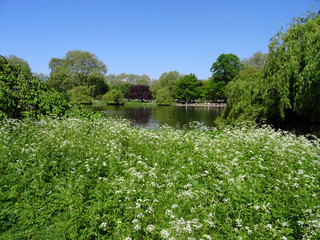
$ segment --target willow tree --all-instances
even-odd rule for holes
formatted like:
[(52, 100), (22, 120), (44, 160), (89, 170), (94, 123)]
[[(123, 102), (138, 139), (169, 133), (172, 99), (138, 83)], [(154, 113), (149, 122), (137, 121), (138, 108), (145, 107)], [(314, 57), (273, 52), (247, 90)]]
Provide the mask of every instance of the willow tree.
[(286, 31), (281, 30), (273, 37), (269, 46), (269, 53), (267, 62), (265, 68), (265, 73), (263, 85), (264, 89), (264, 94), (263, 96), (265, 108), (265, 116), (268, 122), (279, 125), (289, 125), (293, 127), (300, 126), (317, 126), (320, 122), (320, 18), (319, 14), (309, 13), (307, 17), (295, 18)]
[(85, 51), (74, 50), (66, 52), (65, 58), (52, 58), (49, 63), (49, 68), (51, 69), (50, 78), (46, 83), (51, 87), (55, 88), (58, 92), (66, 92), (76, 87), (82, 86), (93, 89), (91, 95), (94, 97), (98, 95), (104, 95), (108, 90), (108, 85), (105, 79), (105, 75), (107, 71), (106, 65), (95, 55), (89, 52)]

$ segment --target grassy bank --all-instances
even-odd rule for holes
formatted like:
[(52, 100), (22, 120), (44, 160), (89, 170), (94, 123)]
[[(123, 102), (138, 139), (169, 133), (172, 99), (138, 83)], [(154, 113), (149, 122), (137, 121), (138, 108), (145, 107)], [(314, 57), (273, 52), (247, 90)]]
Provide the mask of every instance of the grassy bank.
[(304, 137), (297, 137), (288, 133), (276, 132), (269, 128), (237, 128), (220, 131), (214, 130), (175, 130), (165, 127), (158, 131), (130, 127), (128, 121), (107, 119), (91, 120), (70, 119), (58, 120), (49, 119), (31, 123), (23, 123), (11, 120), (0, 126), (0, 239), (184, 239), (236, 239), (242, 237), (242, 239), (283, 239), (320, 238), (320, 204), (319, 200), (320, 188), (320, 148), (318, 140), (309, 140)]

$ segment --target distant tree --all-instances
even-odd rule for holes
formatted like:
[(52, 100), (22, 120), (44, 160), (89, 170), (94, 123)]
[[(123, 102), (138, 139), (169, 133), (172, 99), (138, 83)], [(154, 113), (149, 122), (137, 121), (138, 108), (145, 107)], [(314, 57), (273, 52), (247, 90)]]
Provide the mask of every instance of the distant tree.
[(112, 105), (122, 105), (124, 103), (123, 100), (124, 96), (122, 92), (118, 90), (114, 89), (110, 91), (103, 96), (102, 101), (107, 104)]
[(105, 64), (101, 61), (93, 54), (89, 52), (85, 51), (74, 50), (67, 52), (65, 58), (52, 58), (49, 63), (49, 67), (51, 70), (50, 77), (47, 83), (50, 86), (61, 92), (66, 92), (74, 87), (81, 86), (85, 86), (89, 87), (94, 85), (93, 98), (97, 94), (101, 94), (105, 92), (107, 85), (102, 82), (106, 81), (101, 77), (107, 72), (107, 68)]
[(248, 59), (244, 59), (240, 62), (242, 62), (242, 70), (243, 68), (243, 67), (248, 68), (248, 67), (252, 67), (256, 69), (257, 70), (264, 68), (265, 65), (267, 61), (268, 55), (269, 54), (265, 54), (260, 51), (254, 53), (254, 55)]
[(135, 85), (131, 84), (132, 83), (124, 83), (122, 84), (118, 87), (118, 90), (120, 90), (126, 99), (127, 97), (128, 99), (128, 96), (130, 92), (130, 88)]
[(139, 99), (141, 101), (147, 100), (151, 100), (153, 99), (152, 94), (148, 85), (135, 85), (131, 87), (130, 90), (128, 97), (128, 99)]
[(213, 63), (211, 68), (210, 69), (211, 73), (212, 71), (212, 75), (216, 80), (217, 81), (222, 81), (226, 83), (226, 84), (239, 74), (239, 73), (241, 66), (240, 60), (236, 55), (232, 54), (221, 54), (217, 59), (217, 61)]
[(210, 86), (211, 84), (211, 88), (209, 92), (210, 98), (221, 99), (225, 99), (226, 96), (225, 91), (225, 87), (229, 81), (230, 82), (233, 79), (238, 76), (241, 67), (241, 63), (239, 58), (236, 55), (232, 54), (221, 54), (217, 59), (217, 61), (213, 63), (211, 68), (209, 69), (212, 73), (212, 78), (208, 81), (211, 81)]
[(150, 90), (152, 93), (154, 99), (156, 99), (156, 92), (158, 88), (159, 90), (159, 80), (155, 79), (151, 81), (150, 86)]
[(31, 71), (31, 69), (28, 63), (28, 62), (21, 58), (14, 55), (10, 55), (6, 57), (5, 57), (8, 63), (15, 66), (21, 66), (26, 68)]
[(44, 82), (46, 82), (49, 78), (49, 76), (42, 73), (37, 74), (39, 73), (33, 73), (33, 76)]
[(181, 77), (177, 84), (177, 87), (175, 91), (175, 95), (177, 99), (183, 102), (188, 102), (193, 101), (200, 97), (200, 89), (201, 83), (194, 74), (191, 74)]
[(264, 67), (267, 59), (267, 55), (260, 52), (258, 52), (248, 59), (242, 60), (243, 64), (240, 71), (239, 76), (230, 81), (226, 86), (226, 90), (228, 102), (227, 106), (223, 113), (223, 116), (228, 122), (233, 123), (237, 121), (242, 121), (246, 120), (255, 121), (263, 116), (263, 103), (262, 94), (263, 86), (262, 84), (264, 72)]
[(181, 77), (181, 75), (176, 71), (169, 71), (171, 72), (166, 72), (161, 75), (159, 79), (159, 88), (165, 88), (169, 91), (172, 98), (174, 97), (175, 92), (177, 85), (178, 82)]
[(171, 95), (171, 91), (170, 93), (169, 89), (165, 88), (161, 88), (157, 90), (157, 94), (156, 101), (157, 105), (172, 105), (174, 99), (173, 98)]
[(106, 78), (112, 88), (114, 86), (120, 85), (123, 83), (127, 83), (135, 85), (149, 85), (151, 81), (150, 80), (149, 76), (148, 76), (144, 74), (142, 75), (132, 74), (120, 73), (122, 74), (116, 75), (110, 74), (106, 76)]
[(103, 95), (109, 91), (109, 86), (105, 79), (105, 77), (102, 73), (98, 72), (92, 72), (88, 74), (87, 81), (87, 86), (91, 86), (92, 90), (91, 96), (95, 97), (95, 96), (99, 95)]
[(69, 97), (71, 102), (74, 103), (82, 103), (86, 104), (91, 103), (92, 99), (91, 94), (92, 90), (90, 87), (84, 86), (77, 86), (79, 87), (75, 87), (68, 91), (67, 94)]

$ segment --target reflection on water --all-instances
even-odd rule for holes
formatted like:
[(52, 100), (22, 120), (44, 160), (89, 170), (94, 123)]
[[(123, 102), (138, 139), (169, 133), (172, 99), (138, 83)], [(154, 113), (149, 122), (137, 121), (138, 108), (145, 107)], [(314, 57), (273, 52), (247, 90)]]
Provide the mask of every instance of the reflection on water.
[(204, 125), (210, 127), (214, 127), (214, 120), (216, 117), (221, 115), (223, 108), (219, 107), (184, 106), (152, 106), (148, 105), (144, 106), (139, 105), (135, 106), (125, 106), (108, 106), (98, 107), (92, 106), (91, 108), (95, 111), (102, 111), (107, 115), (113, 117), (122, 117), (131, 120), (136, 125), (142, 126), (148, 128), (157, 128), (163, 125), (167, 125), (175, 127), (185, 125), (193, 121), (197, 121), (202, 123)]

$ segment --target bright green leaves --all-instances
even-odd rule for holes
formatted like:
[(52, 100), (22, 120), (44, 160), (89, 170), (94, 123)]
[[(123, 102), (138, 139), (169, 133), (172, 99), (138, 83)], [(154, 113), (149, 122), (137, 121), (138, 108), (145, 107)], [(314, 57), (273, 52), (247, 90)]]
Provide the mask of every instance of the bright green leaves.
[(120, 105), (124, 104), (123, 100), (124, 96), (122, 92), (118, 90), (114, 89), (110, 91), (103, 96), (102, 101), (107, 104), (114, 105)]
[(0, 63), (0, 119), (7, 118), (40, 118), (44, 115), (52, 114), (56, 116), (61, 116), (65, 114), (65, 112), (71, 108), (66, 98), (62, 95), (49, 88), (45, 83), (34, 77), (28, 69), (24, 67), (9, 65), (11, 64)]
[(272, 121), (287, 121), (289, 117), (314, 125), (320, 122), (319, 97), (320, 99), (320, 70), (319, 66), (320, 60), (320, 46), (319, 39), (320, 33), (319, 28), (320, 24), (320, 20), (319, 16), (311, 15), (304, 19), (300, 18), (295, 19), (285, 32), (280, 31), (273, 39), (269, 47), (269, 56), (265, 70), (265, 91), (266, 117)]

